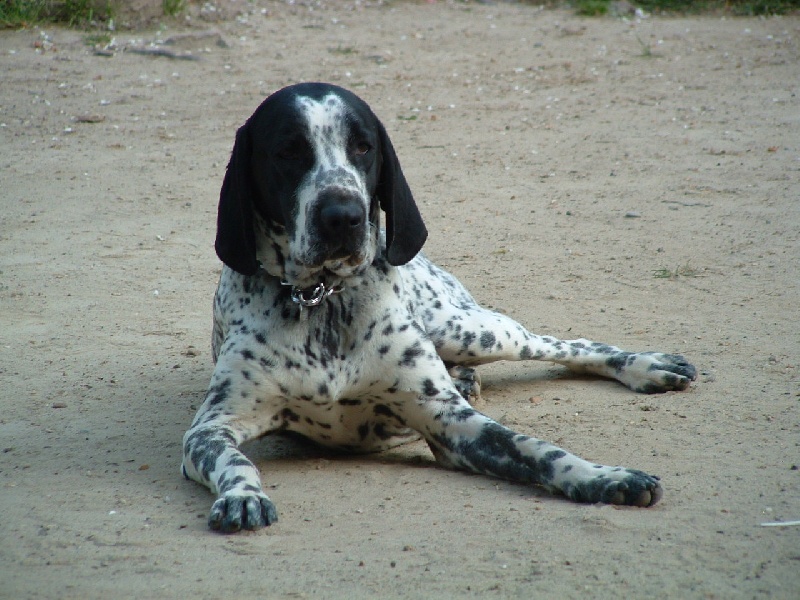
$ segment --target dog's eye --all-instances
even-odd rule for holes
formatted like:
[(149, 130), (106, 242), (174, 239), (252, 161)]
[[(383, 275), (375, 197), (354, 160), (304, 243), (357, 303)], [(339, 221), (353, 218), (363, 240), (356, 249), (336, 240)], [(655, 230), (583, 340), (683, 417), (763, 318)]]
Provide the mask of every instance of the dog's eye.
[(277, 156), (282, 159), (287, 160), (297, 160), (303, 157), (307, 148), (304, 143), (299, 141), (295, 141), (285, 145), (277, 151)]
[(356, 155), (361, 156), (366, 155), (372, 148), (370, 144), (362, 141), (357, 143), (354, 150)]

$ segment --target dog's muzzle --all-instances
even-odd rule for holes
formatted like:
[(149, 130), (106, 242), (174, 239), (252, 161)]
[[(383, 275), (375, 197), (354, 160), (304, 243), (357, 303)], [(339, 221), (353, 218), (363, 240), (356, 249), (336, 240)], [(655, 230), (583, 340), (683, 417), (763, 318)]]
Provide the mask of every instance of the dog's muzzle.
[(368, 226), (366, 208), (361, 197), (351, 191), (338, 189), (333, 189), (322, 192), (319, 196), (315, 213), (315, 229), (318, 235), (317, 246), (325, 260), (345, 259), (362, 255), (367, 238), (367, 232)]

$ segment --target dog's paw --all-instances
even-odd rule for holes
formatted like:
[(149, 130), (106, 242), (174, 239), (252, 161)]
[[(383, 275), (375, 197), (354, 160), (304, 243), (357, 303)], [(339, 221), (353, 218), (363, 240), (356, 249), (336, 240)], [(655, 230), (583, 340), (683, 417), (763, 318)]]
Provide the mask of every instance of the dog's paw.
[(457, 365), (453, 365), (448, 371), (455, 387), (461, 396), (473, 406), (480, 401), (480, 397), (481, 383), (480, 376), (474, 368)]
[(233, 491), (224, 494), (216, 500), (212, 507), (208, 522), (210, 529), (225, 533), (234, 533), (243, 529), (250, 530), (257, 530), (277, 522), (278, 518), (276, 508), (270, 499), (262, 492), (255, 492)]
[(684, 390), (697, 378), (696, 368), (680, 355), (651, 352), (635, 353), (622, 352), (617, 355), (609, 357), (606, 362), (607, 366), (614, 369), (616, 378), (625, 385), (637, 392), (650, 394)]
[(568, 487), (565, 492), (568, 497), (576, 502), (615, 504), (642, 507), (650, 507), (659, 502), (663, 495), (663, 489), (660, 484), (657, 476), (649, 475), (641, 471), (630, 469), (615, 468), (611, 474), (602, 474), (586, 481)]

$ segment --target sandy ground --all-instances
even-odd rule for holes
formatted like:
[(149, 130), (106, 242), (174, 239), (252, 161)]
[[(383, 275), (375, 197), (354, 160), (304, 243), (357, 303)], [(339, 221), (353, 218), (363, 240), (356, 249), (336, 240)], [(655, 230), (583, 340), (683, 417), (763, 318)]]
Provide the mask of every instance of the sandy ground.
[[(78, 31), (0, 31), (0, 390), (0, 596), (6, 598), (485, 598), (800, 598), (800, 526), (766, 527), (763, 523), (800, 520), (800, 328), (800, 97), (800, 19), (592, 19), (512, 4), (435, 3), (368, 6), (349, 2), (299, 5), (254, 2), (220, 20), (117, 35), (111, 57), (95, 54)], [(484, 412), (515, 428), (556, 442), (589, 459), (658, 472), (666, 490), (663, 502), (649, 510), (577, 505), (529, 487), (438, 469), (422, 442), (375, 456), (344, 457), (273, 437), (249, 446), (282, 519), (262, 532), (221, 537), (205, 527), (212, 495), (179, 475), (180, 441), (210, 378), (210, 304), (220, 265), (212, 249), (218, 190), (236, 130), (268, 92), (299, 80), (326, 80), (350, 87), (370, 102), (387, 126), (431, 232), (426, 253), (458, 275), (481, 301), (515, 317), (539, 333), (596, 339), (629, 348), (682, 352), (702, 373), (689, 391), (652, 397), (635, 394), (612, 382), (576, 377), (546, 363), (484, 367)], [(188, 32), (162, 56), (136, 54), (135, 49)]]

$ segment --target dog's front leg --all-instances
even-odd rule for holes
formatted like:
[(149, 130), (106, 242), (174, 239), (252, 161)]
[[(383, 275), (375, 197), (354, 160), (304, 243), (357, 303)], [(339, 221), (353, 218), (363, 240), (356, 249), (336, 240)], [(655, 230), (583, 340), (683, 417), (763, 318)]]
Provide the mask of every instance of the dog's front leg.
[[(264, 434), (269, 430), (264, 424), (273, 424), (277, 421), (260, 411), (257, 419), (255, 410), (241, 411), (243, 402), (254, 402), (252, 378), (242, 377), (243, 370), (234, 370), (218, 364), (205, 400), (183, 440), (184, 455), (182, 469), (184, 476), (207, 486), (218, 496), (212, 507), (208, 522), (211, 529), (229, 533), (243, 529), (256, 530), (276, 522), (278, 518), (274, 504), (263, 491), (259, 472), (253, 464), (238, 448), (241, 443)], [(254, 416), (243, 419), (242, 414)]]
[(663, 492), (657, 477), (635, 470), (591, 463), (547, 442), (514, 432), (470, 407), (453, 389), (443, 397), (421, 398), (418, 407), (429, 416), (420, 428), (438, 461), (444, 465), (515, 481), (538, 484), (578, 502), (620, 504), (648, 507), (658, 502)]

